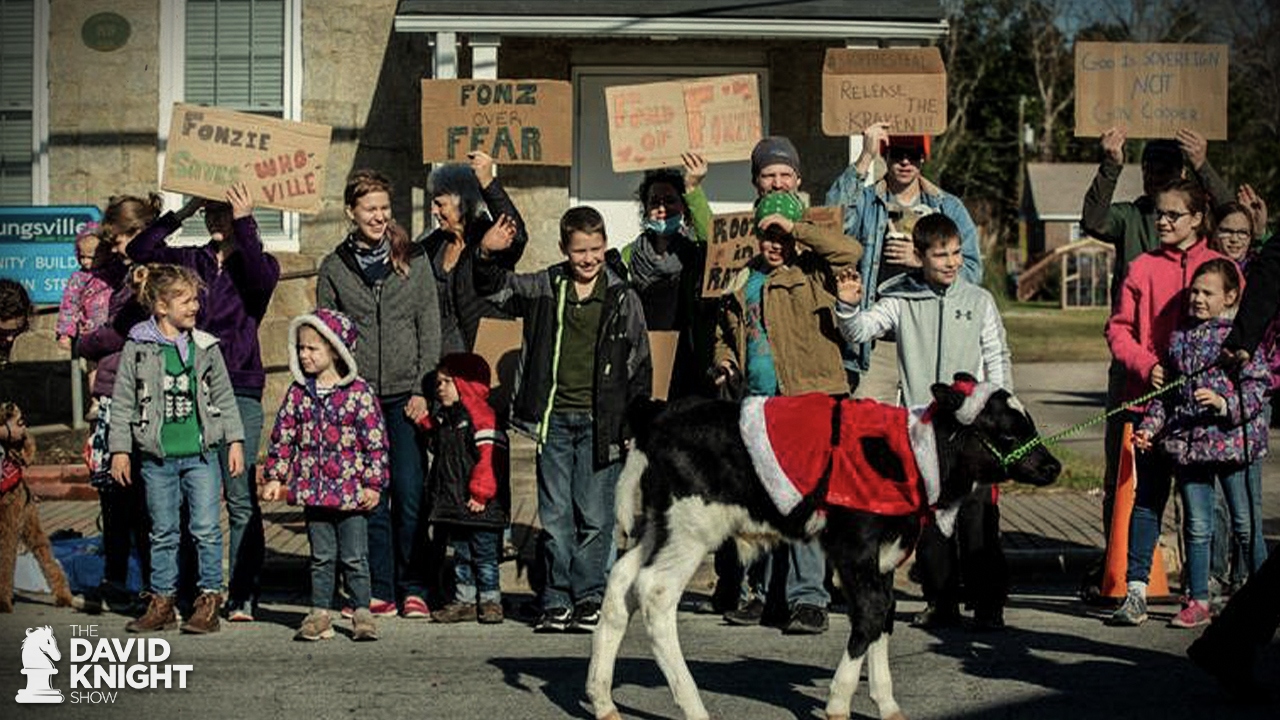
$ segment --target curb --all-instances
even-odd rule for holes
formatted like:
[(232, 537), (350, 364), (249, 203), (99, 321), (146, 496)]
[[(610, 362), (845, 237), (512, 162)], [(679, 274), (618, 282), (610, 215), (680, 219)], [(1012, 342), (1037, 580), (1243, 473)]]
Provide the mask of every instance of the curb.
[(93, 501), (98, 499), (98, 491), (88, 483), (89, 469), (82, 464), (61, 464), (59, 465), (40, 465), (28, 466), (24, 471), (24, 478), (31, 490), (40, 500), (51, 500)]
[(1004, 553), (1010, 574), (1050, 574), (1073, 575), (1081, 574), (1104, 559), (1105, 552), (1104, 548), (1065, 547), (1060, 548), (1026, 549), (1005, 549)]

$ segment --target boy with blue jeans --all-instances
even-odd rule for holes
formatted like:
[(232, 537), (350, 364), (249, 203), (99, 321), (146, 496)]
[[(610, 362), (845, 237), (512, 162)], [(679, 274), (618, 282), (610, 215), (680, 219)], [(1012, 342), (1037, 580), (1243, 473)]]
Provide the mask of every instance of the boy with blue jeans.
[(507, 313), (524, 319), (520, 382), (512, 407), (512, 426), (538, 439), (538, 507), (545, 545), (546, 581), (542, 599), (543, 614), (534, 630), (559, 633), (568, 629), (591, 629), (597, 622), (612, 550), (615, 487), (622, 465), (624, 445), (630, 433), (625, 426), (625, 410), (631, 400), (651, 393), (652, 368), (641, 300), (629, 284), (619, 253), (608, 249), (603, 217), (591, 207), (574, 207), (560, 221), (560, 247), (567, 260), (536, 273), (514, 274), (489, 259), (510, 245), (514, 232), (485, 238), (474, 270), (476, 290)]
[[(862, 279), (854, 272), (843, 273), (838, 279), (837, 315), (843, 336), (850, 345), (868, 342), (891, 332), (896, 334), (901, 399), (908, 407), (931, 403), (930, 386), (964, 371), (998, 387), (1011, 389), (1011, 366), (1002, 321), (990, 292), (964, 279), (961, 231), (955, 222), (942, 213), (922, 216), (914, 227), (912, 241), (922, 267), (892, 279), (880, 288), (878, 301), (865, 310), (861, 307)], [(927, 608), (914, 619), (917, 626), (936, 627), (956, 624), (959, 620), (961, 570), (978, 628), (997, 629), (1003, 626), (1003, 607), (1007, 598), (1008, 574), (999, 539), (999, 518), (995, 488), (980, 487), (962, 504), (954, 537), (947, 540), (933, 524), (924, 530), (917, 550)]]

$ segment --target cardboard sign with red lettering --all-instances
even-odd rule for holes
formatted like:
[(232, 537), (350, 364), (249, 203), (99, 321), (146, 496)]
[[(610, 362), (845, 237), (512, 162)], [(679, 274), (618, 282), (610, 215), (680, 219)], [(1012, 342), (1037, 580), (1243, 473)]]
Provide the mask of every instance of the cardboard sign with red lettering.
[(725, 162), (749, 159), (752, 150), (762, 135), (761, 109), (757, 75), (744, 74), (678, 81), (610, 87), (605, 89), (612, 165), (616, 173), (680, 165), (682, 152), (699, 153), (710, 162)]
[(1230, 51), (1229, 45), (1197, 44), (1080, 42), (1075, 43), (1075, 136), (1098, 136), (1111, 127), (1126, 129), (1129, 138), (1173, 138), (1180, 127), (1195, 130), (1210, 140), (1223, 140), (1228, 138), (1228, 66)]
[[(707, 257), (702, 285), (702, 298), (718, 297), (726, 291), (737, 272), (748, 264), (758, 251), (758, 240), (754, 233), (754, 212), (714, 215), (707, 251)], [(808, 208), (805, 212), (804, 220), (843, 234), (843, 209), (837, 206)]]
[(824, 135), (847, 136), (860, 134), (869, 126), (879, 122), (890, 122), (890, 134), (913, 135), (939, 135), (947, 128), (947, 77), (939, 49), (935, 47), (921, 48), (861, 49), (827, 49), (824, 62), (822, 123)]
[(568, 166), (572, 164), (573, 108), (571, 83), (564, 81), (531, 79), (511, 80), (485, 80), (467, 79), (431, 80), (422, 80), (422, 142), (424, 163), (466, 162), (468, 153), (479, 150), (488, 153), (499, 164), (513, 164)]
[(233, 182), (245, 182), (257, 206), (306, 213), (318, 213), (323, 195), (332, 128), (326, 125), (291, 121), (260, 115), (179, 103), (174, 105), (161, 186), (164, 190), (224, 201), (227, 189)]

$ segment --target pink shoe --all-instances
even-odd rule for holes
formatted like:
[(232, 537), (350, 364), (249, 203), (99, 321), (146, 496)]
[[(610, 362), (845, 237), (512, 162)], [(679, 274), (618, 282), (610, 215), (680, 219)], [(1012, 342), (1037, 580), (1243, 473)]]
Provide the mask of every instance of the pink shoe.
[[(418, 619), (430, 617), (430, 611), (427, 604), (422, 597), (414, 595), (410, 595), (405, 598), (403, 606), (402, 616), (411, 619)], [(377, 614), (376, 609), (373, 613)]]
[(371, 600), (369, 607), (370, 611), (374, 616), (385, 617), (394, 617), (397, 613), (397, 608), (395, 603), (391, 601), (385, 601), (375, 598)]
[(1212, 619), (1207, 602), (1192, 600), (1170, 621), (1170, 626), (1182, 628), (1196, 628), (1210, 623)]

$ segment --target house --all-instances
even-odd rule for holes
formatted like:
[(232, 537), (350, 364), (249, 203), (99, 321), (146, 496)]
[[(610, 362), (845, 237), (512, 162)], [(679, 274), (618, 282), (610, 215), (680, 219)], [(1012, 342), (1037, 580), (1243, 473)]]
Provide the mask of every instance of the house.
[[(1025, 258), (1032, 261), (1065, 245), (1089, 237), (1080, 226), (1084, 198), (1098, 170), (1098, 165), (1086, 163), (1027, 163), (1022, 218), (1026, 231)], [(1136, 164), (1126, 164), (1122, 170), (1112, 202), (1134, 201), (1143, 194), (1141, 167)]]

